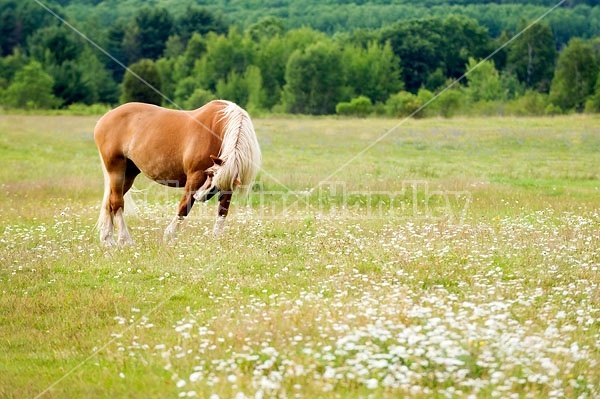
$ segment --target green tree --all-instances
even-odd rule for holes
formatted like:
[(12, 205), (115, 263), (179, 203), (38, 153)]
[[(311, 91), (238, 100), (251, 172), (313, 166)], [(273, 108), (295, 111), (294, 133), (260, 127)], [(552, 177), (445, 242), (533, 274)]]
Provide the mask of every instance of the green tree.
[(68, 60), (58, 65), (53, 65), (48, 67), (54, 79), (54, 94), (63, 100), (65, 106), (74, 103), (81, 103), (92, 104), (94, 101), (92, 89), (84, 80), (83, 71), (76, 60)]
[[(108, 28), (105, 47), (108, 53), (121, 62), (126, 63), (126, 59), (124, 49), (124, 41), (125, 33), (128, 29), (127, 24), (122, 20), (118, 20)], [(117, 82), (121, 81), (125, 73), (125, 69), (112, 59), (107, 59), (106, 62), (107, 69), (111, 72), (113, 79)]]
[[(553, 75), (557, 52), (556, 51), (553, 35), (549, 25), (541, 23), (533, 25), (514, 41), (509, 48), (507, 56), (507, 66), (508, 70), (514, 72), (518, 78), (527, 88), (531, 88), (543, 92), (548, 92)], [(526, 26), (522, 23), (519, 30)]]
[[(198, 85), (197, 79), (192, 76), (189, 76), (179, 81), (175, 87), (174, 98), (175, 103), (180, 106), (184, 106), (187, 108), (191, 108), (187, 105), (186, 105), (190, 97), (199, 90), (210, 92), (209, 90), (204, 89)], [(198, 104), (195, 101), (194, 104)]]
[(559, 55), (555, 75), (551, 85), (550, 94), (550, 102), (564, 111), (574, 109), (578, 111), (582, 110), (589, 96), (593, 94), (599, 69), (599, 65), (594, 53), (591, 43), (577, 38), (571, 40)]
[[(12, 38), (18, 40), (18, 45), (24, 48), (27, 44), (28, 40), (33, 33), (42, 28), (52, 26), (56, 26), (60, 23), (53, 15), (49, 13), (37, 3), (32, 1), (19, 1), (16, 11), (17, 15), (17, 25), (16, 38)], [(65, 17), (61, 7), (56, 5), (52, 5), (53, 11), (62, 17)]]
[(440, 34), (443, 39), (440, 48), (436, 49), (442, 54), (443, 64), (446, 69), (446, 76), (450, 78), (458, 78), (464, 74), (466, 65), (469, 57), (472, 57), (480, 59), (485, 57), (493, 50), (491, 38), (488, 34), (487, 29), (482, 26), (474, 19), (460, 15), (450, 15), (443, 19), (440, 30)]
[(344, 78), (340, 72), (341, 52), (334, 43), (327, 41), (322, 41), (309, 46), (305, 51), (297, 50), (289, 57), (286, 69), (286, 83), (283, 96), (285, 106), (289, 112), (304, 114), (330, 114), (335, 112), (335, 107), (342, 98)]
[(195, 64), (194, 73), (197, 76), (200, 87), (214, 91), (216, 90), (217, 82), (221, 81), (225, 82), (228, 81), (228, 76), (233, 72), (240, 76), (244, 73), (248, 66), (252, 64), (253, 58), (253, 46), (251, 42), (248, 38), (241, 35), (236, 29), (232, 28), (227, 36), (208, 33), (206, 41), (206, 52), (200, 61)]
[(183, 54), (175, 57), (164, 57), (157, 60), (156, 64), (161, 77), (163, 93), (169, 98), (173, 99), (178, 104), (184, 104), (196, 89), (204, 89), (198, 78), (193, 76), (194, 66), (203, 56), (206, 52), (206, 43), (200, 34), (194, 33), (188, 41)]
[(585, 111), (589, 113), (596, 113), (600, 112), (600, 72), (596, 80), (596, 84), (594, 94), (590, 96), (586, 102), (585, 107)]
[(29, 39), (29, 51), (32, 58), (40, 62), (48, 73), (52, 76), (54, 83), (54, 94), (63, 100), (63, 105), (67, 106), (73, 103), (93, 104), (97, 102), (114, 103), (118, 101), (118, 86), (112, 77), (110, 72), (98, 58), (98, 53), (85, 46), (73, 32), (64, 26), (51, 26), (37, 30)]
[[(175, 58), (162, 58), (157, 61), (157, 67), (161, 76), (163, 91), (166, 96), (173, 99), (178, 104), (187, 104), (190, 96), (198, 90), (204, 90), (209, 92), (197, 76), (194, 76), (194, 70), (195, 66), (202, 58), (206, 52), (206, 43), (203, 37), (199, 33), (194, 33), (188, 42), (185, 50), (183, 54)], [(198, 105), (198, 100), (193, 102)], [(187, 109), (191, 107), (186, 105)]]
[(255, 62), (261, 72), (262, 84), (265, 96), (264, 101), (264, 108), (270, 109), (281, 100), (282, 89), (285, 83), (285, 71), (287, 60), (289, 57), (291, 49), (287, 44), (284, 38), (276, 36), (272, 38), (263, 40), (256, 51)]
[(161, 105), (163, 98), (161, 94), (161, 81), (159, 72), (154, 61), (147, 59), (143, 59), (131, 65), (124, 77), (122, 93), (120, 101), (123, 103), (128, 102), (140, 102)]
[(468, 84), (467, 94), (473, 102), (482, 101), (489, 101), (504, 100), (506, 97), (501, 78), (492, 61), (488, 60), (481, 63), (470, 57), (466, 67), (469, 72), (467, 76)]
[(218, 81), (216, 87), (216, 97), (232, 101), (245, 108), (245, 106), (248, 100), (248, 92), (247, 83), (244, 78), (243, 75), (235, 71), (231, 71), (227, 77)]
[[(482, 58), (490, 51), (491, 41), (485, 28), (481, 27), (476, 21), (469, 18), (450, 15), (444, 19), (436, 18), (419, 19), (407, 21), (402, 21), (388, 28), (382, 30), (380, 39), (384, 42), (389, 41), (395, 54), (399, 57), (401, 66), (401, 75), (407, 90), (413, 93), (428, 82), (430, 75), (441, 69), (445, 77), (458, 78), (465, 72), (465, 66), (469, 56)], [(436, 76), (435, 83), (439, 84), (440, 79)], [(432, 90), (437, 87), (428, 87)]]
[(283, 89), (286, 83), (286, 69), (288, 61), (292, 53), (297, 50), (302, 52), (309, 46), (322, 40), (327, 41), (328, 37), (322, 33), (309, 28), (301, 28), (286, 32), (283, 36), (275, 35), (268, 39), (264, 38), (256, 48), (254, 60), (255, 64), (261, 70), (262, 84), (264, 95), (264, 109), (271, 109), (277, 104), (282, 104), (283, 100)]
[(14, 48), (19, 44), (19, 23), (17, 13), (17, 9), (18, 5), (16, 1), (11, 0), (9, 1), (4, 1), (0, 2), (0, 57), (8, 55), (12, 53)]
[[(167, 98), (171, 99), (176, 103), (180, 103), (176, 97), (177, 86), (183, 79), (178, 80), (175, 76), (175, 71), (177, 67), (179, 58), (168, 58), (164, 57), (157, 60), (155, 64), (160, 76), (161, 84), (161, 91)], [(187, 93), (190, 94), (193, 92), (193, 88)]]
[(81, 76), (83, 83), (89, 91), (88, 102), (85, 102), (89, 105), (96, 103), (111, 104), (116, 104), (119, 99), (119, 87), (112, 77), (111, 73), (99, 59), (97, 53), (90, 47), (86, 47), (77, 60), (77, 67), (82, 71)]
[(16, 72), (23, 68), (23, 67), (29, 63), (29, 59), (16, 47), (13, 54), (9, 56), (0, 59), (0, 89), (5, 89), (13, 79)]
[(263, 83), (261, 71), (257, 66), (251, 65), (247, 69), (244, 75), (248, 92), (248, 100), (245, 106), (249, 112), (254, 113), (259, 112), (265, 108), (266, 98), (266, 94), (263, 88)]
[(429, 75), (439, 67), (442, 61), (440, 55), (435, 50), (441, 46), (442, 38), (436, 30), (440, 20), (420, 20), (416, 21), (403, 21), (382, 31), (381, 40), (385, 42), (389, 41), (395, 53), (400, 59), (402, 78), (407, 90), (412, 91), (416, 91), (425, 84)]
[(189, 5), (182, 16), (176, 21), (175, 27), (185, 45), (187, 43), (194, 33), (204, 35), (209, 32), (213, 32), (217, 34), (225, 34), (229, 28), (221, 16), (213, 13), (208, 8)]
[(263, 18), (258, 22), (250, 26), (247, 31), (254, 42), (259, 42), (270, 39), (277, 36), (283, 36), (285, 31), (284, 24), (284, 20), (281, 19), (274, 16), (268, 16)]
[(83, 46), (72, 31), (65, 26), (49, 26), (38, 30), (28, 39), (28, 47), (30, 56), (41, 63), (45, 66), (60, 65), (65, 62), (75, 60), (83, 52)]
[(195, 90), (183, 104), (185, 108), (190, 110), (199, 108), (211, 101), (216, 99), (215, 95), (209, 91), (200, 88)]
[(261, 69), (251, 64), (243, 74), (232, 71), (226, 80), (220, 80), (217, 84), (217, 88), (216, 93), (217, 97), (235, 102), (241, 106), (247, 108), (249, 112), (258, 112), (263, 109), (264, 97), (264, 91), (262, 87)]
[(6, 90), (2, 94), (2, 103), (7, 106), (16, 108), (35, 109), (40, 109), (55, 108), (60, 104), (60, 100), (53, 95), (53, 80), (51, 76), (44, 71), (42, 65), (36, 61), (32, 61), (16, 73), (12, 82)]
[(352, 89), (355, 95), (363, 95), (369, 98), (373, 102), (382, 102), (386, 100), (390, 94), (398, 92), (403, 87), (403, 83), (400, 79), (400, 64), (398, 59), (394, 54), (389, 43), (380, 46), (375, 40), (368, 44), (366, 50), (360, 47), (350, 46), (346, 46), (343, 53), (344, 61), (343, 63), (346, 67), (346, 75), (348, 84)]
[(125, 31), (123, 39), (123, 49), (125, 58), (128, 63), (132, 63), (144, 58), (155, 60), (161, 56), (165, 48), (168, 39), (172, 32), (173, 26), (173, 19), (168, 10), (161, 8), (142, 8), (134, 17), (129, 29)]
[(171, 35), (165, 44), (165, 48), (163, 52), (163, 57), (168, 58), (175, 58), (181, 55), (185, 52), (186, 47), (182, 39), (179, 35)]

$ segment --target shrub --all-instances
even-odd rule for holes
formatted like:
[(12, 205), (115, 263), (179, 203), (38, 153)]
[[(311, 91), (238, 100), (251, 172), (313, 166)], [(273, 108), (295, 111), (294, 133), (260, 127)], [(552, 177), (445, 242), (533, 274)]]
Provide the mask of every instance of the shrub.
[(420, 100), (416, 95), (406, 91), (401, 91), (398, 93), (390, 96), (387, 101), (385, 106), (388, 115), (395, 117), (404, 117), (409, 116), (419, 109), (422, 104)]
[(355, 116), (364, 117), (371, 113), (372, 109), (372, 105), (371, 101), (368, 97), (364, 96), (360, 96), (353, 99), (349, 102), (342, 102), (337, 104), (336, 109), (336, 113), (340, 115), (351, 115)]
[(546, 106), (545, 111), (545, 115), (559, 115), (563, 113), (563, 110), (558, 106), (551, 103), (550, 103)]
[(548, 96), (533, 90), (529, 90), (522, 96), (516, 98), (508, 103), (507, 112), (513, 115), (524, 116), (540, 116), (546, 114), (546, 110), (548, 105)]
[(439, 115), (443, 117), (448, 118), (454, 116), (461, 108), (465, 102), (465, 96), (460, 89), (455, 89), (453, 88), (442, 93), (433, 103), (430, 111), (435, 112)]

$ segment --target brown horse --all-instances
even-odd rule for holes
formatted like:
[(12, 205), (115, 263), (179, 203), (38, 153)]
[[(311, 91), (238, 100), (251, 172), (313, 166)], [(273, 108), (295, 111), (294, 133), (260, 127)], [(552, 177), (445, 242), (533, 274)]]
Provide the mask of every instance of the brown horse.
[(184, 218), (188, 215), (195, 200), (205, 201), (220, 192), (218, 214), (214, 229), (215, 234), (221, 232), (227, 215), (232, 194), (240, 189), (247, 190), (257, 174), (261, 158), (260, 148), (248, 113), (237, 105), (227, 101), (215, 100), (194, 111), (178, 111), (141, 103), (128, 103), (108, 112), (98, 122), (94, 131), (94, 138), (102, 160), (105, 188), (98, 224), (101, 243), (114, 246), (113, 229), (116, 223), (119, 244), (132, 244), (123, 216), (124, 204), (124, 195), (131, 187), (136, 177), (140, 173), (161, 184), (177, 187), (184, 187), (184, 192), (175, 218), (165, 231), (165, 239), (173, 239)]

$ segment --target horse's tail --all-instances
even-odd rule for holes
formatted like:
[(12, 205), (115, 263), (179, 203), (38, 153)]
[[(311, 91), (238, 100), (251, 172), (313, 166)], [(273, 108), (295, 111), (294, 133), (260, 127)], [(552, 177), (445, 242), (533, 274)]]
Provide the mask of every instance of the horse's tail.
[(219, 158), (224, 162), (216, 171), (212, 182), (222, 191), (240, 191), (244, 194), (248, 191), (260, 168), (261, 152), (251, 119), (246, 111), (232, 102), (225, 102), (226, 106), (221, 110), (225, 133), (224, 132)]

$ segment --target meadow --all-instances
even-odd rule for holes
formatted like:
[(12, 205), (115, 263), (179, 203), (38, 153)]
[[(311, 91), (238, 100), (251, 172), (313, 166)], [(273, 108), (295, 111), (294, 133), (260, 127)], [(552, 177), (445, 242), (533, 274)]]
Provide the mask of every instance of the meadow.
[(135, 246), (102, 248), (94, 228), (103, 191), (99, 159), (92, 137), (96, 116), (0, 115), (0, 397), (5, 398), (317, 398), (530, 398), (547, 397), (592, 398), (600, 395), (600, 118), (596, 116), (564, 116), (552, 118), (424, 119), (398, 124), (398, 120), (289, 117), (270, 117), (254, 121), (263, 153), (263, 169), (250, 196), (234, 201), (224, 235), (215, 238), (210, 233), (216, 212), (216, 201), (195, 205), (177, 244), (162, 243), (162, 232), (174, 215), (180, 192), (139, 178), (133, 195), (138, 211), (127, 218)]

